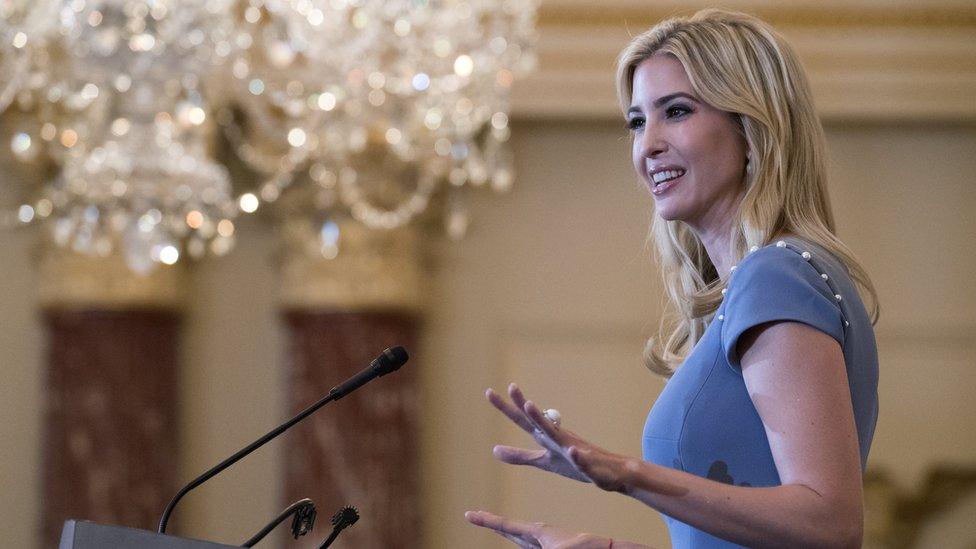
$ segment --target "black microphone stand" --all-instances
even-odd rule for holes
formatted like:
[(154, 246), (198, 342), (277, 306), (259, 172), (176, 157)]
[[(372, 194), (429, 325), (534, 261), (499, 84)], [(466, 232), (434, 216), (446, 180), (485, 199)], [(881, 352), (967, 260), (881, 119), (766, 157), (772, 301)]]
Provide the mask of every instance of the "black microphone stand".
[(182, 488), (171, 500), (162, 514), (158, 527), (158, 533), (164, 534), (171, 514), (178, 502), (190, 491), (232, 465), (244, 457), (265, 444), (319, 409), (334, 399), (332, 392), (294, 417), (245, 447), (202, 474)]
[(334, 388), (323, 398), (281, 425), (224, 460), (202, 474), (182, 488), (172, 499), (164, 510), (159, 523), (157, 532), (164, 535), (171, 514), (177, 503), (190, 491), (224, 470), (255, 450), (265, 444), (330, 402), (341, 398), (372, 379), (394, 371), (407, 361), (408, 355), (402, 347), (395, 347), (386, 350), (364, 370), (349, 380)]

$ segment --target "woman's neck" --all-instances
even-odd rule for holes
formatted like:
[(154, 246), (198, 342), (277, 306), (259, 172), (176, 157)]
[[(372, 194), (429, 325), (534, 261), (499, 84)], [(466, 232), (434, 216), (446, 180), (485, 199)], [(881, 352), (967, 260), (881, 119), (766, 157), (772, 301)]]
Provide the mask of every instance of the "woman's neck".
[[(732, 219), (726, 225), (706, 230), (700, 230), (692, 226), (693, 231), (702, 243), (710, 260), (715, 267), (720, 279), (727, 280), (736, 260), (731, 249)], [(781, 230), (771, 238), (772, 243), (781, 239), (796, 237), (791, 231)]]
[(710, 260), (715, 267), (718, 274), (721, 279), (727, 279), (733, 265), (733, 260), (731, 246), (731, 218), (728, 223), (721, 227), (717, 227), (703, 230), (693, 229), (696, 235), (702, 243)]
[(730, 240), (727, 235), (712, 235), (709, 239), (702, 238), (702, 242), (708, 255), (718, 274), (721, 279), (727, 279), (733, 265), (732, 261), (731, 252), (729, 248)]

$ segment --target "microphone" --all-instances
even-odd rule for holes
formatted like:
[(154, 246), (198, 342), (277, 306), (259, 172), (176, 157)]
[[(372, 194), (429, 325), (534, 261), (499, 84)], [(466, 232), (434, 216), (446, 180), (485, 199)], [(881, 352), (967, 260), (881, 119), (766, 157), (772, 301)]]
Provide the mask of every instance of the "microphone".
[(161, 516), (157, 532), (164, 535), (169, 518), (178, 502), (190, 491), (218, 474), (307, 417), (329, 402), (340, 399), (373, 379), (397, 370), (410, 359), (404, 347), (397, 346), (383, 351), (381, 355), (372, 361), (370, 366), (340, 385), (330, 390), (329, 394), (294, 417), (205, 472), (182, 488), (169, 503)]
[(307, 498), (304, 498), (294, 503), (288, 507), (256, 534), (242, 544), (241, 547), (249, 548), (254, 546), (282, 522), (290, 516), (293, 516), (291, 530), (295, 539), (308, 533), (313, 528), (315, 519), (317, 512), (313, 501)]
[(408, 356), (403, 347), (398, 346), (384, 350), (382, 354), (371, 362), (369, 366), (342, 384), (331, 389), (329, 395), (334, 400), (339, 400), (359, 387), (375, 378), (380, 377), (397, 370), (408, 360)]
[(356, 523), (360, 517), (355, 507), (347, 507), (342, 508), (335, 513), (331, 520), (334, 528), (330, 535), (319, 547), (319, 549), (326, 549), (332, 544), (342, 530)]

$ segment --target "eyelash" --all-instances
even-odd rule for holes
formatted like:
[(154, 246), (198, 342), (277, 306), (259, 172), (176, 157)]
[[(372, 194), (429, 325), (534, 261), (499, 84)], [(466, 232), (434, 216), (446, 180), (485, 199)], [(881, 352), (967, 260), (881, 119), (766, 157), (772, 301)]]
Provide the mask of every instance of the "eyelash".
[[(682, 117), (694, 111), (692, 109), (684, 105), (672, 105), (665, 109), (665, 118), (672, 119)], [(628, 130), (635, 131), (643, 127), (645, 121), (644, 117), (636, 116), (627, 121), (626, 126)], [(675, 114), (671, 113), (676, 110), (681, 112)]]
[[(692, 109), (684, 105), (677, 104), (679, 105), (673, 105), (667, 108), (665, 112), (668, 118), (672, 118), (679, 117), (683, 116), (692, 112)], [(680, 110), (681, 114), (670, 116), (669, 112), (670, 113), (675, 110)]]

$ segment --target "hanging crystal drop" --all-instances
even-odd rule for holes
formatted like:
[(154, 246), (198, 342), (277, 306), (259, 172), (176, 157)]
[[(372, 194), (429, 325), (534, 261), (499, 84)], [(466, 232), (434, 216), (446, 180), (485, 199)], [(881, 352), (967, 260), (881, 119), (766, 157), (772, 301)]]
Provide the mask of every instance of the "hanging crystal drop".
[(460, 196), (460, 192), (454, 192), (451, 197), (447, 215), (445, 221), (445, 226), (448, 236), (455, 241), (460, 240), (466, 235), (470, 220), (466, 209), (463, 204)]
[(327, 220), (322, 225), (319, 231), (319, 251), (324, 258), (329, 259), (334, 259), (339, 254), (340, 228), (333, 220)]
[(508, 144), (498, 139), (494, 132), (490, 132), (485, 145), (485, 158), (488, 171), (491, 175), (491, 185), (493, 189), (498, 192), (506, 192), (510, 190), (514, 182), (514, 156)]
[(487, 182), (489, 177), (489, 173), (486, 160), (482, 151), (478, 148), (472, 147), (470, 157), (464, 162), (464, 168), (468, 175), (468, 179), (473, 186), (480, 186)]
[[(129, 268), (138, 274), (146, 276), (158, 267), (157, 263), (153, 260), (152, 253), (154, 246), (158, 246), (161, 241), (157, 228), (148, 225), (144, 222), (136, 221), (127, 228), (123, 235), (122, 250), (124, 259)], [(140, 220), (145, 219), (144, 215)]]

